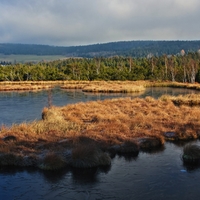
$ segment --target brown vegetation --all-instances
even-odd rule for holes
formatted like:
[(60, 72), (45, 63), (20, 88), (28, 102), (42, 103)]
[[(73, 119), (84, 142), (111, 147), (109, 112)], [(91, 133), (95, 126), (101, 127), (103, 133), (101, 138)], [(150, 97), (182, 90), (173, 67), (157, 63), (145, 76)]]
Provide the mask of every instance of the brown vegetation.
[(84, 92), (94, 92), (103, 93), (101, 92), (108, 93), (127, 93), (140, 92), (145, 90), (144, 83), (146, 82), (142, 81), (135, 81), (137, 82), (129, 81), (65, 81), (63, 85), (61, 85), (61, 88), (64, 89), (80, 89)]
[(189, 83), (173, 82), (153, 82), (147, 81), (145, 82), (146, 87), (166, 87), (179, 88), (194, 89), (199, 90), (200, 88), (200, 87), (199, 83)]
[(192, 84), (187, 83), (173, 82), (165, 82), (145, 81), (64, 81), (62, 85), (61, 86), (62, 89), (81, 89), (85, 92), (135, 92), (144, 91), (144, 88), (149, 87), (168, 87), (181, 88), (194, 89), (198, 90), (200, 89), (200, 85), (197, 83)]
[(179, 106), (182, 105), (195, 106), (199, 106), (200, 104), (200, 94), (190, 94), (186, 95), (181, 95), (174, 97), (176, 96), (163, 95), (160, 99), (164, 100), (162, 101), (167, 101), (169, 100), (173, 102), (174, 104)]
[(109, 166), (111, 163), (111, 159), (108, 154), (104, 152), (100, 149), (94, 144), (87, 144), (83, 145), (79, 145), (72, 150), (72, 158), (70, 163), (73, 167), (80, 168), (88, 168), (102, 166)]
[(59, 85), (61, 89), (80, 89), (85, 92), (106, 92), (110, 93), (110, 92), (114, 93), (118, 92), (125, 93), (139, 92), (144, 91), (146, 87), (173, 87), (182, 88), (195, 89), (199, 90), (200, 88), (199, 84), (193, 84), (174, 82), (162, 82), (140, 81), (3, 81), (5, 82), (0, 82), (0, 91), (24, 90), (33, 90), (46, 89), (54, 87), (58, 85)]
[(52, 81), (45, 82), (43, 81), (33, 82), (35, 81), (21, 81), (11, 82), (7, 81), (5, 82), (0, 82), (0, 91), (17, 91), (30, 90), (28, 91), (33, 90), (41, 90), (48, 89), (54, 87), (54, 86), (56, 83)]
[(58, 155), (57, 155), (53, 152), (51, 152), (46, 155), (44, 157), (39, 165), (38, 165), (40, 169), (47, 170), (57, 170), (65, 167), (66, 165), (65, 159), (62, 156)]

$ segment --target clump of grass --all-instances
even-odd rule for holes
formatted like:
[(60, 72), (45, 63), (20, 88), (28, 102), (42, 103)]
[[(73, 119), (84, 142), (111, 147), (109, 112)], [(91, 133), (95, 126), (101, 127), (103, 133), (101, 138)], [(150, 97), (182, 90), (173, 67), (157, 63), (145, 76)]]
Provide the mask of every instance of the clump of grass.
[(174, 97), (176, 96), (164, 95), (159, 98), (164, 101), (170, 100), (171, 101), (176, 105), (181, 106), (179, 105), (195, 106), (199, 106), (200, 104), (200, 95), (198, 94), (190, 94), (186, 95), (181, 95)]
[(101, 166), (107, 166), (111, 164), (111, 159), (108, 154), (103, 152), (94, 145), (90, 144), (91, 145), (79, 145), (72, 150), (72, 157), (71, 164), (73, 167), (80, 168), (89, 168)]
[(128, 140), (126, 141), (121, 144), (116, 145), (112, 145), (112, 146), (108, 148), (108, 150), (111, 156), (113, 156), (117, 154), (125, 156), (137, 156), (139, 153), (139, 146), (137, 142), (138, 141), (134, 141)]
[(103, 84), (90, 84), (86, 86), (81, 90), (84, 92), (95, 92), (102, 93), (100, 92), (109, 93), (127, 93), (140, 92), (145, 90), (145, 87), (142, 85), (137, 85), (133, 83), (135, 82), (122, 82), (124, 83), (116, 82), (103, 82)]
[(65, 162), (64, 158), (63, 158), (60, 156), (52, 152), (50, 153), (49, 153), (46, 155), (45, 156), (41, 163), (37, 166), (41, 169), (46, 170), (57, 170), (65, 167), (66, 166), (66, 162)]
[(198, 91), (199, 87), (199, 84), (194, 83), (194, 84), (185, 83), (175, 82), (169, 82), (171, 81), (166, 82), (150, 81), (146, 81), (145, 84), (146, 82), (146, 87), (165, 87), (180, 88), (184, 88), (193, 89), (197, 89)]
[(13, 83), (7, 82), (1, 82), (4, 84), (0, 84), (0, 91), (23, 91), (23, 90), (25, 91), (30, 90), (28, 91), (33, 90), (42, 90), (49, 89), (53, 87), (50, 83), (46, 82), (45, 84), (38, 84), (36, 81), (34, 84), (31, 82), (11, 82)]
[(139, 146), (137, 142), (133, 141), (128, 141), (128, 140), (126, 141), (120, 145), (119, 152), (120, 153), (125, 154), (129, 153), (128, 154), (130, 153), (131, 154), (138, 154), (139, 152)]
[(14, 153), (4, 153), (0, 155), (0, 166), (18, 166), (22, 165), (23, 161), (23, 157), (20, 155), (18, 155)]
[(156, 137), (143, 137), (145, 138), (140, 138), (138, 139), (139, 147), (144, 150), (151, 150), (162, 146), (164, 142), (162, 137), (158, 138), (160, 137), (154, 138)]
[(64, 84), (60, 87), (63, 89), (82, 89), (82, 91), (87, 92), (108, 92), (106, 93), (120, 92), (124, 93), (129, 92), (137, 92), (144, 91), (145, 87), (145, 82), (143, 81), (102, 81), (64, 81)]
[(198, 163), (200, 160), (200, 147), (196, 145), (193, 145), (189, 144), (185, 146), (183, 150), (183, 153), (182, 158), (185, 163)]

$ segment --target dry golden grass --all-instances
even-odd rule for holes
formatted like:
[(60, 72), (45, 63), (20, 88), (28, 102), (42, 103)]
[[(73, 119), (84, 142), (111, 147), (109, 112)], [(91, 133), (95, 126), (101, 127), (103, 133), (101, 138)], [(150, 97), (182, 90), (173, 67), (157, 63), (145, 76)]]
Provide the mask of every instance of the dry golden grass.
[(0, 82), (0, 86), (9, 85), (27, 85), (25, 84), (32, 85), (51, 85), (60, 84), (64, 84), (64, 81), (2, 81), (4, 82)]
[(146, 82), (138, 81), (134, 81), (136, 82), (130, 81), (65, 81), (63, 85), (60, 87), (63, 89), (82, 89), (82, 91), (87, 92), (97, 92), (102, 93), (100, 92), (115, 93), (125, 93), (130, 92), (128, 93), (136, 92), (140, 92), (145, 90), (144, 83)]
[(169, 87), (182, 88), (195, 89), (199, 90), (197, 89), (200, 89), (200, 87), (199, 83), (192, 83), (194, 84), (189, 83), (173, 82), (167, 81), (169, 82), (160, 82), (152, 81), (154, 82), (149, 81), (145, 81), (144, 83), (146, 87)]
[(156, 100), (150, 97), (144, 99), (134, 98), (136, 99), (126, 98), (116, 99), (83, 103), (73, 104), (62, 107), (58, 107), (44, 108), (43, 113), (43, 120), (38, 121), (34, 121), (31, 123), (23, 123), (18, 125), (14, 124), (13, 126), (9, 127), (2, 126), (0, 133), (2, 136), (13, 135), (19, 140), (36, 142), (40, 139), (52, 142), (58, 141), (64, 138), (73, 138), (83, 136), (93, 139), (96, 141), (103, 141), (110, 144), (118, 144), (131, 139), (141, 137), (150, 137), (163, 138), (163, 132), (176, 132), (179, 139), (197, 138), (200, 130), (200, 109), (197, 107), (179, 106), (175, 106), (172, 101), (168, 100), (166, 101), (161, 98), (161, 100)]
[(125, 93), (140, 92), (145, 90), (145, 87), (143, 85), (139, 85), (135, 83), (137, 82), (123, 81), (125, 82), (116, 81), (114, 82), (101, 82), (96, 84), (92, 83), (93, 84), (89, 84), (82, 89), (84, 93), (85, 92), (99, 92), (116, 93)]
[(60, 83), (62, 89), (81, 89), (86, 92), (135, 92), (144, 91), (144, 88), (149, 87), (170, 87), (181, 88), (194, 89), (198, 90), (200, 89), (200, 85), (197, 83), (192, 84), (190, 83), (170, 82), (165, 82), (147, 81), (64, 81), (60, 82), (57, 83)]
[(200, 89), (200, 85), (196, 83), (194, 84), (185, 83), (173, 82), (162, 82), (140, 81), (12, 81), (3, 81), (5, 82), (0, 82), (0, 91), (22, 90), (33, 90), (46, 89), (51, 88), (58, 85), (63, 89), (80, 89), (84, 91), (85, 92), (101, 92), (114, 93), (118, 92), (123, 93), (128, 93), (139, 92), (144, 91), (146, 87), (177, 87), (182, 88), (195, 89), (199, 90)]
[(164, 95), (159, 98), (163, 100), (165, 101), (168, 101), (169, 100), (173, 102), (175, 104), (180, 106), (181, 105), (195, 106), (200, 105), (200, 94), (190, 94), (186, 95), (180, 95), (175, 97), (175, 96)]
[(28, 82), (22, 81), (24, 82), (0, 82), (0, 91), (15, 91), (32, 90), (42, 90), (49, 89), (53, 87), (53, 83), (51, 82), (44, 82), (46, 83), (38, 82), (33, 82), (29, 81), (31, 82), (26, 81)]
[(83, 89), (84, 91), (91, 92), (135, 92), (144, 91), (144, 85), (143, 87), (144, 82), (140, 82), (122, 81), (14, 81), (12, 82), (7, 81), (3, 82), (0, 82), (0, 91), (22, 90), (33, 90), (46, 89), (51, 88), (57, 85), (58, 85), (63, 89)]
[[(102, 140), (111, 143), (119, 143), (125, 140), (145, 136), (156, 137), (160, 138), (164, 132), (173, 131), (177, 133), (180, 139), (197, 138), (200, 125), (200, 109), (196, 107), (191, 108), (186, 106), (177, 107), (170, 101), (155, 100), (155, 99), (149, 97), (145, 99), (132, 99), (128, 98), (124, 99), (116, 99), (84, 103), (80, 103), (59, 108), (53, 108), (62, 113), (64, 120), (75, 123), (80, 129), (82, 135), (98, 140)], [(50, 108), (48, 112), (52, 112)]]

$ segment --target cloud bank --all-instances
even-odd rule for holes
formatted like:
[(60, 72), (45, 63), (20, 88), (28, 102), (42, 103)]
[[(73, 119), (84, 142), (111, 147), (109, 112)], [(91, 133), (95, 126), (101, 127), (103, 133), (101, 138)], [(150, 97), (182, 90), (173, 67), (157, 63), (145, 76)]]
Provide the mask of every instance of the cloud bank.
[(199, 40), (200, 27), (198, 24), (200, 17), (199, 7), (200, 9), (200, 0), (194, 0), (187, 1), (179, 0), (92, 0), (8, 0), (0, 0), (0, 43), (14, 43), (37, 44), (44, 44), (60, 46), (82, 45), (115, 41), (140, 40)]

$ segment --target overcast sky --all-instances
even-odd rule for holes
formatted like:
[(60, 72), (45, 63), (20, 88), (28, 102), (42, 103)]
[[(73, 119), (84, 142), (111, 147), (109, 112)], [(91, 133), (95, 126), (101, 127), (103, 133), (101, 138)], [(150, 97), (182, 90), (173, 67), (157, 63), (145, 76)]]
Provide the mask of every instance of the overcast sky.
[(199, 23), (200, 15), (200, 0), (191, 0), (187, 1), (183, 0), (0, 0), (0, 43), (13, 43), (36, 44), (44, 44), (60, 46), (85, 45), (90, 44), (103, 43), (117, 41), (142, 40), (200, 40), (200, 27)]

